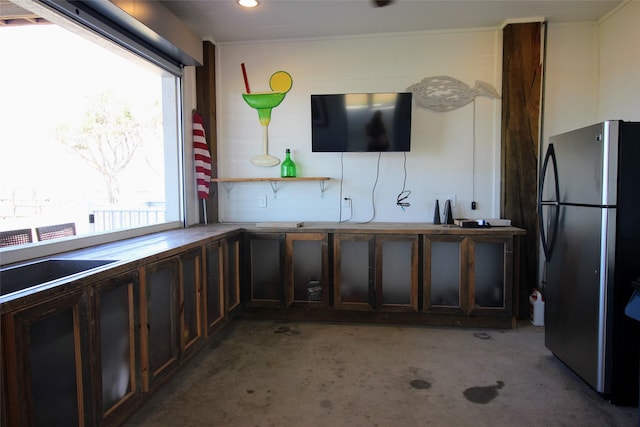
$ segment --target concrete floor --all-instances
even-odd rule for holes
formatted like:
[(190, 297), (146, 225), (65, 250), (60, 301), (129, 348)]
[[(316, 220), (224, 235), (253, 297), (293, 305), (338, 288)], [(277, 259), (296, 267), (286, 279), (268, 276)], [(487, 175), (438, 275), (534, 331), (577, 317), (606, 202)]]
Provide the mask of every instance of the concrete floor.
[(217, 337), (179, 372), (140, 410), (129, 419), (125, 426), (263, 426), (332, 426), (638, 426), (638, 408), (613, 407), (552, 355), (544, 346), (544, 329), (523, 323), (515, 330), (481, 330), (427, 327), (234, 320), (221, 335)]

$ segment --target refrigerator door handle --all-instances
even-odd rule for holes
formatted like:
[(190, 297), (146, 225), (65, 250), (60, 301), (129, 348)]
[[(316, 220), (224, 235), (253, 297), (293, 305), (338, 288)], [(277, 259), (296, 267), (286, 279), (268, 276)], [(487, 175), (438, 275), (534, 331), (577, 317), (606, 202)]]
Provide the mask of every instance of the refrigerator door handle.
[[(559, 201), (560, 197), (556, 156), (553, 144), (549, 144), (544, 160), (540, 176), (539, 191), (539, 197), (540, 201), (538, 205), (538, 214), (540, 231), (543, 249), (546, 261), (550, 261), (552, 254), (557, 232), (559, 217), (559, 212), (555, 211), (552, 227), (550, 231), (551, 241), (548, 240), (549, 235), (545, 232), (543, 206), (556, 206), (559, 211)], [(555, 192), (555, 198), (551, 201), (542, 200), (544, 188), (544, 184), (549, 164), (549, 159), (551, 159), (554, 174)]]

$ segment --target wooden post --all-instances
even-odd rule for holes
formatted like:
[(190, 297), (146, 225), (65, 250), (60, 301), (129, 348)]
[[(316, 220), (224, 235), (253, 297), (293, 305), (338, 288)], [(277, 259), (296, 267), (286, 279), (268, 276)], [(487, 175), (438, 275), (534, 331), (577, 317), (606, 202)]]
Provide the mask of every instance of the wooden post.
[(520, 317), (526, 317), (528, 313), (528, 295), (533, 287), (537, 287), (538, 259), (537, 179), (541, 113), (543, 70), (542, 64), (543, 34), (544, 24), (540, 22), (535, 23), (509, 24), (503, 29), (503, 74), (502, 97), (502, 181), (502, 216), (511, 219), (514, 226), (525, 229), (527, 233), (522, 237), (519, 276), (515, 278), (519, 283), (519, 297), (514, 308)]
[[(216, 131), (216, 101), (215, 78), (215, 45), (207, 41), (203, 41), (203, 59), (204, 65), (196, 67), (196, 97), (197, 95), (196, 107), (199, 113), (203, 116), (205, 132), (209, 146), (212, 162), (212, 178), (218, 178), (217, 136)], [(209, 224), (218, 222), (218, 204), (217, 200), (218, 188), (218, 184), (214, 182), (210, 182), (210, 195), (202, 209), (207, 221), (200, 221)]]

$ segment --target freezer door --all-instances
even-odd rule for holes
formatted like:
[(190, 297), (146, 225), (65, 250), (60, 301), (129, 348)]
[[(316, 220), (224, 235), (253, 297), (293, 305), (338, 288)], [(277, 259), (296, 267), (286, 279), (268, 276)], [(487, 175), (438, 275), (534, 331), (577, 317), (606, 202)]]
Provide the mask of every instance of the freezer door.
[(607, 246), (607, 241), (602, 239), (602, 221), (612, 209), (576, 206), (561, 206), (554, 253), (547, 267), (545, 334), (545, 345), (561, 360), (598, 391), (602, 393), (608, 392), (607, 366), (605, 366), (605, 355), (608, 347), (606, 314), (607, 276), (600, 273), (603, 267), (601, 255)]
[(565, 203), (600, 206), (615, 206), (618, 167), (618, 143), (619, 121), (609, 121), (551, 137), (549, 141), (554, 144), (558, 170), (558, 181), (560, 193), (560, 203)]

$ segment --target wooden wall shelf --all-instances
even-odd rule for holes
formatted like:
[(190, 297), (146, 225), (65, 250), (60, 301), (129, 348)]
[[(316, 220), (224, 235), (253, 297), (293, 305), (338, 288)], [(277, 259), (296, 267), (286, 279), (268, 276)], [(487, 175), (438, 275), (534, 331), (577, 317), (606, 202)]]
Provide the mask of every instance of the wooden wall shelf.
[(300, 177), (290, 178), (273, 177), (269, 178), (212, 178), (210, 181), (222, 183), (228, 195), (235, 183), (250, 182), (269, 182), (275, 197), (277, 197), (278, 186), (280, 182), (285, 182), (283, 181), (291, 182), (316, 181), (320, 183), (321, 197), (324, 197), (325, 187), (325, 182), (331, 179), (328, 177)]

